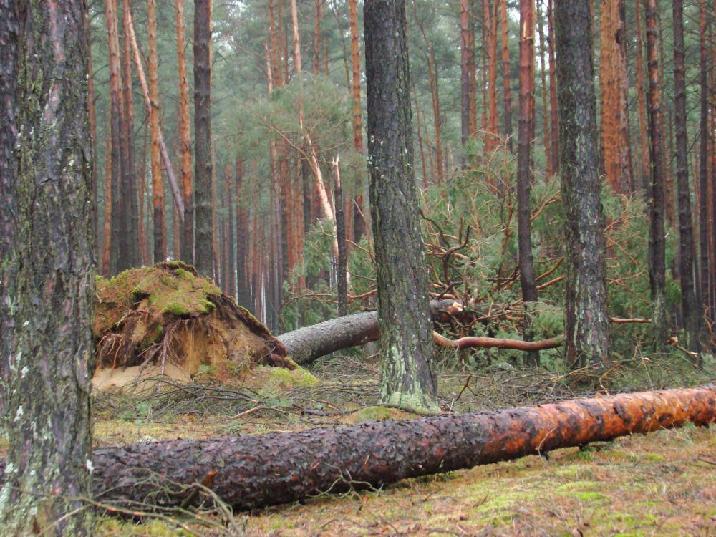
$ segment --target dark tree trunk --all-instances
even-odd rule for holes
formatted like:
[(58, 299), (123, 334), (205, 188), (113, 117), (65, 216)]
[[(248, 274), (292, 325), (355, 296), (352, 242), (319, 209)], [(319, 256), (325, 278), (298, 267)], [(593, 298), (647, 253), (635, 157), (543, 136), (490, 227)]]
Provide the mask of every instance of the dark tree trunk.
[(460, 0), (460, 36), (461, 64), (461, 140), (464, 147), (470, 138), (474, 136), (477, 128), (476, 107), (476, 95), (474, 35), (474, 24), (471, 17), (470, 0)]
[[(94, 254), (93, 203), (91, 199), (91, 148), (87, 110), (87, 51), (84, 33), (85, 1), (69, 0), (62, 2), (18, 1), (19, 33), (11, 37), (18, 48), (17, 125), (22, 125), (17, 142), (18, 168), (16, 183), (3, 194), (17, 207), (10, 225), (15, 231), (8, 260), (16, 283), (9, 296), (13, 305), (14, 341), (3, 340), (11, 345), (7, 404), (9, 445), (4, 487), (0, 495), (0, 525), (5, 536), (46, 535), (89, 535), (90, 518), (80, 498), (89, 494), (91, 449), (90, 436), (90, 381), (93, 370), (93, 345), (90, 327), (94, 287)], [(63, 516), (77, 510), (75, 516)]]
[(688, 338), (688, 348), (693, 351), (700, 352), (701, 315), (701, 307), (696, 297), (694, 281), (694, 261), (693, 256), (694, 246), (690, 191), (688, 171), (688, 151), (686, 103), (686, 90), (684, 60), (684, 48), (683, 0), (674, 0), (672, 4), (673, 8), (674, 91), (677, 181), (679, 225), (679, 249), (680, 277), (682, 296), (682, 315)]
[(194, 40), (193, 44), (194, 62), (194, 94), (195, 176), (194, 194), (195, 220), (195, 262), (197, 270), (202, 276), (213, 277), (212, 246), (213, 242), (212, 171), (211, 130), (211, 117), (210, 113), (211, 99), (211, 0), (196, 0), (194, 10)]
[[(518, 134), (518, 161), (517, 184), (518, 216), (518, 248), (520, 277), (523, 299), (525, 303), (524, 340), (531, 341), (533, 333), (531, 319), (535, 303), (538, 299), (534, 273), (532, 248), (530, 195), (532, 178), (531, 159), (531, 139), (533, 116), (532, 102), (534, 87), (534, 9), (533, 0), (520, 0), (520, 83), (519, 102), (520, 108)], [(530, 351), (527, 358), (529, 362), (536, 365), (539, 361), (539, 353)]]
[[(708, 184), (709, 166), (709, 68), (707, 33), (708, 18), (707, 11), (707, 0), (700, 0), (699, 32), (700, 38), (700, 137), (699, 164), (699, 255), (700, 289), (697, 293), (708, 307), (711, 303), (710, 292), (709, 257), (709, 233), (708, 224), (709, 188)], [(713, 312), (709, 312), (711, 318), (714, 318)]]
[(648, 119), (650, 138), (650, 148), (649, 153), (651, 166), (650, 225), (649, 252), (650, 282), (654, 312), (653, 317), (656, 345), (663, 345), (666, 339), (665, 277), (664, 184), (664, 162), (662, 152), (662, 134), (660, 126), (661, 105), (659, 70), (657, 6), (656, 0), (643, 0), (645, 10), (647, 38), (648, 86), (647, 98)]
[(458, 416), (448, 415), (411, 420), (372, 422), (360, 425), (205, 440), (176, 440), (97, 449), (94, 455), (93, 486), (99, 501), (131, 509), (139, 502), (163, 507), (200, 505), (210, 500), (196, 484), (202, 484), (235, 509), (248, 509), (296, 501), (320, 494), (384, 486), (402, 479), (457, 470), (585, 444), (596, 441), (608, 441), (621, 436), (678, 427), (689, 423), (705, 426), (716, 421), (716, 392), (713, 387), (625, 394)]
[(134, 116), (133, 105), (132, 76), (132, 58), (130, 32), (131, 17), (129, 0), (122, 0), (123, 12), (122, 20), (123, 34), (122, 69), (123, 114), (122, 135), (123, 152), (126, 160), (124, 160), (122, 190), (125, 201), (127, 239), (126, 262), (129, 267), (136, 266), (138, 258), (138, 242), (137, 238), (138, 220), (138, 204), (133, 135)]
[(347, 315), (348, 297), (348, 277), (347, 256), (346, 233), (346, 215), (344, 211), (343, 194), (340, 172), (340, 165), (339, 156), (337, 155), (333, 162), (334, 172), (334, 202), (336, 218), (336, 237), (338, 249), (337, 268), (337, 289), (338, 315), (343, 316)]
[(602, 364), (608, 358), (608, 326), (605, 252), (600, 187), (596, 100), (593, 77), (592, 38), (591, 19), (588, 0), (555, 0), (555, 19), (561, 162), (562, 200), (564, 208), (566, 277), (565, 351), (568, 364), (575, 368), (593, 364)]
[(421, 412), (434, 412), (438, 410), (436, 398), (436, 383), (429, 366), (433, 351), (429, 313), (428, 285), (423, 243), (420, 233), (417, 192), (413, 166), (412, 121), (410, 105), (410, 81), (406, 35), (405, 0), (366, 0), (364, 7), (364, 31), (366, 51), (369, 168), (371, 177), (370, 196), (376, 262), (382, 361), (381, 403)]
[(9, 298), (14, 294), (15, 279), (14, 274), (14, 265), (11, 261), (16, 232), (13, 216), (16, 212), (16, 201), (13, 195), (16, 187), (17, 169), (17, 156), (15, 151), (17, 127), (16, 122), (16, 98), (18, 31), (17, 8), (15, 0), (0, 0), (0, 12), (4, 15), (0, 16), (0, 424), (4, 423), (6, 404), (5, 388), (9, 372), (8, 358), (12, 352), (14, 328)]

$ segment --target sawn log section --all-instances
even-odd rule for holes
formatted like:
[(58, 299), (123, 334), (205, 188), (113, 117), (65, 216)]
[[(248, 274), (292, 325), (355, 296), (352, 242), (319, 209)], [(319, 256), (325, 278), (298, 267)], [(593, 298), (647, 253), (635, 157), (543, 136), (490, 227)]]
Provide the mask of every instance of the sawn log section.
[(455, 470), (592, 442), (608, 440), (633, 433), (642, 433), (679, 426), (689, 422), (704, 426), (716, 420), (716, 386), (626, 394), (458, 416), (449, 415), (404, 421), (373, 422), (354, 426), (197, 441), (181, 440), (145, 443), (94, 450), (93, 490), (97, 500), (123, 505), (139, 502), (161, 506), (197, 504), (207, 499), (191, 485), (201, 483), (234, 508), (246, 509), (295, 501), (321, 493), (382, 486), (406, 478)]

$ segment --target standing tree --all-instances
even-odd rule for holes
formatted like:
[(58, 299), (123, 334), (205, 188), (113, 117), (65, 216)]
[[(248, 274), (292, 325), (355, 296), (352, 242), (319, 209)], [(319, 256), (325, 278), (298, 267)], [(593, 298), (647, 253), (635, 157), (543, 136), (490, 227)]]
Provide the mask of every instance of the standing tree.
[(694, 279), (694, 245), (691, 204), (691, 197), (688, 172), (688, 153), (685, 70), (684, 63), (684, 39), (683, 0), (673, 0), (673, 10), (674, 93), (674, 115), (676, 146), (677, 182), (678, 206), (680, 279), (682, 295), (682, 316), (688, 337), (688, 345), (691, 350), (700, 352), (700, 341), (702, 309), (696, 296)]
[(592, 38), (589, 0), (555, 0), (555, 18), (561, 162), (562, 196), (565, 214), (566, 285), (565, 345), (567, 362), (574, 367), (599, 364), (606, 360), (608, 351), (608, 327), (604, 232), (600, 192), (598, 136), (596, 117), (596, 101), (593, 77)]
[[(87, 52), (84, 30), (85, 1), (79, 0), (52, 2), (23, 0), (16, 2), (18, 19), (17, 34), (11, 26), (10, 42), (0, 41), (1, 58), (17, 49), (17, 143), (9, 166), (16, 167), (16, 179), (7, 183), (3, 173), (3, 210), (9, 205), (16, 207), (12, 217), (3, 222), (1, 244), (10, 246), (2, 262), (14, 274), (14, 287), (9, 290), (14, 340), (3, 329), (3, 349), (9, 344), (7, 415), (10, 443), (5, 468), (5, 483), (0, 495), (0, 524), (4, 536), (49, 535), (90, 535), (91, 516), (81, 502), (89, 493), (91, 464), (90, 423), (90, 381), (93, 370), (93, 343), (90, 327), (94, 283), (93, 238), (89, 125), (87, 114)], [(6, 106), (13, 106), (3, 87), (2, 118), (9, 117)], [(1, 19), (12, 18), (12, 7), (2, 5)], [(4, 146), (3, 155), (9, 156), (13, 149)], [(0, 36), (7, 33), (2, 22)]]
[[(530, 196), (532, 176), (531, 159), (531, 135), (534, 109), (532, 105), (534, 86), (534, 0), (520, 0), (520, 25), (521, 29), (519, 55), (520, 69), (519, 113), (518, 130), (518, 164), (517, 179), (519, 268), (523, 300), (525, 304), (524, 341), (532, 341), (531, 319), (535, 303), (538, 299), (534, 272), (531, 233), (531, 219)], [(538, 351), (530, 351), (527, 356), (528, 361), (535, 364), (539, 361)]]
[(194, 90), (195, 178), (194, 191), (195, 213), (195, 262), (197, 270), (202, 276), (213, 277), (213, 259), (212, 255), (213, 233), (212, 181), (211, 118), (210, 112), (211, 100), (211, 0), (196, 0), (194, 8), (194, 40), (193, 44), (194, 62)]
[(663, 344), (666, 339), (665, 274), (665, 241), (664, 218), (665, 209), (664, 190), (664, 164), (662, 152), (661, 103), (658, 38), (657, 0), (644, 0), (645, 14), (646, 18), (648, 79), (647, 102), (649, 132), (650, 138), (649, 159), (651, 164), (650, 209), (649, 261), (651, 290), (653, 305), (653, 322), (657, 346)]
[(179, 87), (178, 125), (180, 142), (181, 160), (181, 186), (185, 210), (182, 230), (181, 249), (181, 259), (188, 264), (194, 264), (194, 226), (193, 203), (193, 191), (191, 165), (191, 148), (188, 86), (185, 51), (184, 12), (184, 0), (175, 0), (175, 22), (177, 46), (177, 56)]
[(156, 0), (147, 0), (147, 19), (149, 54), (148, 70), (149, 80), (149, 89), (151, 104), (149, 115), (151, 138), (151, 162), (154, 235), (153, 246), (153, 258), (156, 263), (165, 259), (167, 252), (165, 215), (164, 186), (162, 178), (159, 137), (160, 129), (159, 123), (160, 117), (158, 66), (157, 33)]
[(364, 25), (367, 89), (367, 132), (371, 181), (370, 195), (377, 275), (381, 355), (382, 360), (381, 400), (384, 404), (423, 413), (432, 413), (439, 410), (436, 398), (436, 382), (428, 365), (433, 353), (427, 289), (427, 275), (418, 214), (417, 190), (413, 166), (412, 121), (410, 105), (410, 82), (406, 30), (405, 0), (366, 0), (364, 6)]

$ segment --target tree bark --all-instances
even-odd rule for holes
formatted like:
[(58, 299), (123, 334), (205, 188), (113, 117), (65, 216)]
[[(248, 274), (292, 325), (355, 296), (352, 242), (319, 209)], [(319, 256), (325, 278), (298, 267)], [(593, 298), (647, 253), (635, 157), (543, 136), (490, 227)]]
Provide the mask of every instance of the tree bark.
[(412, 420), (372, 422), (360, 425), (205, 440), (176, 440), (97, 449), (94, 456), (93, 487), (100, 502), (132, 509), (137, 502), (163, 507), (200, 505), (209, 499), (199, 485), (209, 489), (234, 509), (250, 509), (300, 500), (320, 494), (383, 486), (408, 478), (452, 471), (535, 454), (543, 455), (555, 449), (580, 446), (597, 441), (608, 441), (622, 436), (656, 431), (692, 423), (704, 427), (716, 420), (716, 390), (710, 386), (701, 388), (632, 393), (606, 397), (572, 400), (538, 406), (513, 408), (495, 412), (438, 416)]
[(132, 58), (130, 38), (130, 29), (131, 21), (129, 0), (122, 0), (122, 17), (123, 39), (122, 62), (123, 123), (122, 140), (124, 157), (122, 194), (124, 198), (127, 223), (127, 262), (130, 267), (136, 266), (139, 258), (138, 253), (138, 211), (137, 184), (133, 133), (134, 121), (133, 93), (132, 88)]
[(684, 62), (685, 50), (684, 39), (683, 0), (673, 0), (673, 42), (674, 64), (674, 100), (675, 122), (678, 206), (680, 279), (682, 299), (682, 316), (688, 337), (687, 348), (692, 351), (700, 353), (701, 320), (702, 316), (700, 301), (697, 301), (694, 282), (694, 274), (695, 268), (693, 255), (694, 247), (691, 205), (691, 196), (688, 172), (688, 147), (685, 70)]
[(710, 306), (711, 302), (710, 291), (709, 256), (709, 228), (708, 224), (709, 186), (709, 140), (710, 136), (709, 127), (709, 66), (707, 35), (708, 18), (706, 0), (699, 0), (699, 32), (700, 54), (700, 136), (699, 159), (699, 272), (700, 289), (696, 291), (698, 296), (702, 297), (703, 305)]
[[(524, 323), (524, 338), (526, 342), (532, 339), (531, 314), (532, 306), (538, 299), (534, 272), (532, 246), (530, 197), (532, 177), (531, 158), (531, 137), (533, 117), (534, 65), (534, 0), (520, 0), (520, 25), (521, 29), (520, 46), (520, 92), (519, 96), (520, 108), (518, 139), (518, 160), (517, 183), (518, 213), (518, 255), (522, 296), (526, 306), (526, 313)], [(529, 352), (527, 361), (538, 365), (539, 357), (537, 352)]]
[(475, 74), (474, 27), (471, 19), (470, 6), (470, 0), (460, 0), (460, 36), (461, 64), (461, 123), (462, 143), (464, 147), (470, 138), (475, 136), (477, 129), (476, 106), (476, 98), (475, 91), (476, 87)]
[(630, 146), (628, 136), (628, 108), (627, 97), (628, 87), (625, 42), (625, 11), (624, 0), (602, 0), (600, 14), (600, 61), (601, 127), (601, 142), (603, 150), (603, 163), (607, 181), (615, 193), (623, 193), (629, 191), (632, 183)]
[(636, 42), (636, 57), (635, 62), (637, 103), (638, 113), (639, 137), (640, 173), (640, 186), (643, 190), (645, 199), (648, 201), (650, 197), (650, 166), (648, 122), (647, 116), (645, 72), (644, 49), (642, 19), (640, 6), (644, 0), (635, 0)]
[(166, 225), (165, 218), (164, 185), (162, 178), (159, 139), (159, 118), (160, 112), (158, 70), (156, 0), (147, 0), (147, 19), (149, 58), (148, 64), (149, 84), (149, 90), (151, 105), (149, 109), (150, 134), (151, 138), (151, 161), (154, 239), (153, 244), (153, 256), (154, 262), (160, 262), (167, 257)]
[(17, 90), (19, 25), (16, 0), (0, 0), (0, 11), (3, 15), (0, 19), (0, 211), (0, 423), (4, 423), (7, 397), (5, 391), (9, 373), (9, 357), (12, 353), (14, 328), (10, 298), (14, 293), (13, 289), (15, 285), (14, 266), (11, 261), (16, 234), (14, 218), (16, 211), (16, 200), (12, 194), (16, 188), (18, 162), (16, 153), (17, 127), (16, 121), (17, 111)]
[(194, 200), (195, 206), (195, 264), (198, 272), (203, 276), (213, 278), (212, 248), (213, 240), (212, 174), (211, 125), (211, 8), (212, 0), (196, 0), (194, 10), (194, 39), (193, 43), (194, 63), (194, 120), (195, 152), (194, 158), (195, 168)]
[(190, 128), (189, 95), (185, 52), (184, 5), (184, 0), (175, 0), (175, 22), (177, 46), (177, 55), (179, 87), (179, 112), (178, 123), (181, 158), (181, 185), (185, 211), (182, 229), (181, 252), (181, 258), (184, 262), (194, 265), (194, 231), (192, 167)]
[[(358, 20), (358, 9), (357, 0), (348, 0), (350, 29), (351, 35), (351, 56), (352, 76), (351, 81), (352, 101), (353, 137), (355, 150), (360, 153), (364, 153), (361, 87), (360, 38)], [(353, 226), (353, 239), (357, 244), (365, 233), (366, 224), (363, 214), (364, 209), (363, 196), (364, 181), (359, 179), (356, 188), (357, 193), (351, 205), (351, 211), (346, 213), (346, 218), (352, 218)]]
[(126, 252), (126, 231), (122, 223), (124, 212), (123, 196), (119, 195), (123, 176), (123, 163), (126, 162), (121, 151), (121, 134), (123, 130), (123, 105), (122, 101), (120, 59), (117, 14), (117, 0), (105, 0), (105, 15), (108, 37), (108, 51), (109, 55), (108, 64), (110, 80), (110, 128), (112, 140), (111, 148), (112, 175), (111, 180), (112, 187), (111, 206), (111, 240), (110, 275), (128, 268)]
[(486, 56), (488, 76), (487, 75), (488, 95), (488, 117), (487, 130), (485, 134), (485, 152), (489, 153), (497, 148), (499, 141), (497, 122), (497, 25), (496, 3), (493, 8), (492, 0), (483, 0), (483, 31), (486, 37)]
[(549, 76), (550, 80), (550, 131), (552, 139), (551, 148), (551, 153), (553, 160), (551, 168), (556, 175), (560, 171), (559, 152), (559, 131), (558, 110), (556, 66), (556, 61), (553, 0), (547, 0), (548, 50), (550, 68)]
[(608, 356), (608, 328), (605, 247), (600, 189), (596, 100), (593, 78), (592, 41), (591, 19), (588, 0), (555, 0), (555, 21), (559, 104), (562, 194), (564, 209), (566, 276), (565, 354), (568, 364), (575, 368), (604, 363)]
[(3, 334), (3, 348), (10, 343), (9, 386), (7, 401), (9, 444), (4, 486), (0, 494), (0, 526), (7, 537), (37, 534), (62, 535), (90, 535), (92, 518), (83, 508), (81, 497), (89, 495), (91, 456), (90, 390), (93, 370), (93, 341), (90, 328), (94, 289), (94, 240), (91, 171), (91, 147), (87, 109), (87, 53), (84, 23), (86, 3), (79, 0), (52, 2), (23, 0), (17, 3), (19, 27), (12, 37), (16, 42), (7, 52), (17, 51), (17, 123), (20, 127), (16, 147), (18, 162), (16, 181), (4, 194), (14, 202), (12, 250), (7, 258), (16, 284), (8, 296), (12, 305), (13, 338)]
[(340, 160), (338, 154), (333, 161), (334, 179), (334, 203), (336, 214), (336, 234), (338, 250), (337, 267), (337, 288), (338, 316), (345, 316), (347, 313), (348, 299), (347, 295), (348, 291), (348, 273), (347, 260), (346, 237), (346, 228), (345, 224), (346, 214), (344, 213), (343, 194), (340, 172)]
[(424, 413), (437, 411), (436, 383), (428, 365), (433, 353), (429, 312), (428, 286), (423, 244), (418, 217), (418, 203), (413, 164), (412, 121), (410, 103), (410, 79), (406, 33), (405, 0), (366, 0), (364, 7), (364, 29), (366, 52), (367, 95), (370, 184), (370, 194), (376, 261), (382, 360), (381, 401), (385, 404)]
[(500, 4), (500, 12), (502, 43), (502, 64), (503, 86), (503, 132), (507, 146), (511, 152), (513, 146), (512, 139), (513, 130), (512, 123), (512, 99), (511, 76), (511, 65), (509, 45), (509, 37), (508, 28), (509, 18), (507, 14), (507, 0), (498, 0)]
[(659, 76), (659, 65), (657, 7), (656, 0), (644, 0), (647, 31), (648, 88), (647, 99), (650, 146), (651, 179), (650, 212), (649, 259), (651, 293), (654, 311), (653, 317), (656, 345), (663, 345), (666, 340), (667, 326), (665, 300), (665, 246), (664, 213), (665, 208), (664, 193), (664, 162), (662, 152), (662, 134), (660, 126), (661, 106), (661, 96)]

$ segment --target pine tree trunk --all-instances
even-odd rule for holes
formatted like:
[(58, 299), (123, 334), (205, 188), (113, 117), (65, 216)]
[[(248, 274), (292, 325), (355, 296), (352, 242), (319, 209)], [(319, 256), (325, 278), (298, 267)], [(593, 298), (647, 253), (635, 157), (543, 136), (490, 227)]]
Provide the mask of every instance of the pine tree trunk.
[[(17, 3), (19, 27), (3, 29), (0, 22), (0, 38), (8, 29), (14, 45), (1, 47), (3, 54), (17, 53), (17, 124), (26, 127), (18, 130), (16, 179), (10, 175), (3, 203), (17, 209), (6, 225), (11, 227), (11, 252), (2, 252), (15, 281), (8, 295), (13, 307), (14, 338), (2, 333), (3, 347), (11, 345), (7, 401), (9, 444), (3, 489), (0, 493), (0, 525), (5, 536), (46, 535), (91, 535), (91, 516), (80, 499), (89, 494), (91, 461), (90, 382), (93, 371), (93, 341), (90, 327), (94, 288), (94, 240), (91, 171), (91, 148), (87, 110), (87, 43), (84, 33), (85, 2), (77, 0), (60, 3), (24, 0)], [(14, 69), (11, 61), (1, 69)]]
[(369, 166), (371, 177), (370, 194), (376, 261), (382, 362), (381, 403), (421, 412), (434, 412), (438, 410), (436, 398), (436, 383), (429, 366), (433, 351), (423, 244), (417, 215), (418, 203), (413, 167), (412, 124), (410, 105), (410, 81), (406, 32), (405, 0), (366, 0), (364, 4), (364, 28), (366, 55)]
[(156, 8), (156, 0), (147, 0), (147, 19), (149, 58), (148, 65), (149, 89), (151, 104), (149, 111), (149, 117), (151, 137), (151, 146), (150, 157), (151, 163), (154, 235), (153, 246), (153, 256), (154, 262), (163, 261), (167, 256), (166, 226), (165, 217), (164, 185), (162, 180), (159, 137), (159, 116), (160, 112), (158, 70), (157, 31)]
[(545, 149), (546, 171), (547, 178), (553, 177), (554, 173), (553, 166), (554, 158), (552, 154), (550, 125), (549, 120), (549, 113), (547, 95), (546, 50), (546, 46), (544, 30), (544, 19), (542, 5), (542, 1), (538, 0), (536, 4), (538, 17), (537, 18), (537, 26), (540, 44), (539, 53), (540, 70), (542, 115), (542, 132), (543, 144)]
[(132, 58), (130, 33), (131, 17), (129, 0), (122, 0), (122, 17), (123, 37), (122, 64), (123, 120), (122, 143), (124, 147), (123, 151), (125, 155), (123, 174), (123, 192), (127, 222), (127, 264), (132, 267), (137, 265), (138, 255), (138, 242), (137, 238), (138, 218), (136, 172), (135, 164), (133, 132), (134, 119), (132, 81)]
[(483, 0), (484, 26), (484, 30), (486, 34), (486, 46), (488, 78), (488, 120), (487, 131), (485, 135), (485, 152), (488, 153), (496, 149), (499, 142), (499, 136), (497, 123), (497, 22), (496, 9), (493, 8), (491, 0)]
[[(520, 50), (520, 92), (519, 96), (520, 108), (518, 139), (518, 161), (517, 184), (518, 212), (518, 247), (520, 278), (523, 298), (526, 310), (524, 325), (524, 341), (532, 341), (531, 312), (537, 299), (532, 249), (530, 196), (532, 176), (531, 163), (531, 138), (533, 115), (532, 101), (534, 88), (534, 0), (520, 0), (520, 25), (521, 29)], [(530, 363), (537, 364), (539, 360), (538, 352), (530, 352), (527, 358)]]
[(194, 120), (195, 152), (194, 158), (195, 170), (194, 198), (195, 238), (195, 265), (200, 274), (209, 278), (213, 277), (212, 251), (213, 239), (212, 174), (211, 123), (211, 6), (212, 0), (195, 0), (193, 54), (194, 52)]
[(667, 326), (665, 302), (665, 259), (664, 204), (664, 161), (662, 153), (662, 133), (660, 128), (661, 98), (659, 75), (657, 8), (656, 0), (644, 0), (647, 38), (648, 84), (647, 102), (650, 139), (650, 174), (651, 180), (649, 258), (651, 291), (654, 311), (653, 316), (656, 344), (661, 345), (665, 344)]
[[(112, 193), (112, 175), (113, 168), (112, 153), (113, 149), (112, 144), (112, 130), (107, 128), (105, 148), (104, 190), (103, 238), (102, 245), (101, 272), (104, 277), (109, 277), (111, 273), (112, 231), (112, 210), (113, 206)], [(111, 125), (111, 110), (110, 108), (108, 125)]]
[(346, 216), (344, 212), (343, 193), (340, 174), (340, 160), (338, 154), (333, 161), (334, 185), (334, 202), (336, 218), (336, 232), (338, 247), (337, 270), (337, 291), (338, 315), (343, 316), (347, 315), (348, 301), (347, 259), (345, 219)]
[(608, 328), (604, 223), (600, 197), (601, 184), (599, 172), (598, 137), (596, 111), (596, 99), (593, 78), (592, 39), (591, 21), (588, 0), (555, 0), (555, 18), (557, 65), (559, 85), (562, 197), (565, 213), (566, 281), (565, 349), (567, 363), (574, 368), (605, 363), (608, 357)]
[(625, 15), (624, 0), (602, 0), (601, 5), (600, 34), (600, 82), (601, 104), (601, 143), (603, 150), (603, 163), (607, 181), (613, 190), (618, 193), (628, 192), (632, 181), (628, 133), (627, 66), (624, 44), (625, 38)]
[(697, 292), (697, 296), (702, 297), (703, 305), (711, 305), (709, 265), (708, 203), (709, 163), (709, 85), (707, 27), (708, 23), (707, 6), (707, 0), (699, 0), (699, 31), (700, 53), (700, 135), (699, 158), (699, 273), (700, 288)]
[[(357, 0), (348, 0), (350, 30), (351, 34), (352, 96), (353, 100), (352, 106), (354, 149), (360, 153), (364, 153), (363, 136), (362, 106), (361, 97), (360, 38), (358, 19), (358, 11)], [(364, 181), (358, 180), (356, 189), (357, 193), (351, 206), (351, 211), (346, 214), (346, 218), (353, 218), (353, 234), (354, 242), (358, 243), (365, 233), (366, 223), (363, 216), (364, 207), (363, 196)]]
[(312, 73), (316, 75), (320, 74), (321, 68), (321, 49), (322, 45), (321, 41), (321, 28), (322, 14), (323, 0), (315, 0), (314, 30), (313, 35), (313, 45), (312, 68)]
[(190, 128), (189, 95), (185, 52), (184, 5), (184, 0), (175, 0), (175, 21), (177, 48), (179, 103), (178, 123), (181, 157), (181, 184), (185, 210), (182, 228), (181, 259), (188, 264), (194, 264), (194, 220), (191, 147)]
[(697, 301), (694, 282), (694, 273), (695, 269), (693, 256), (694, 246), (691, 204), (691, 195), (688, 172), (688, 145), (686, 101), (686, 88), (684, 58), (685, 54), (683, 12), (683, 0), (673, 0), (674, 94), (676, 143), (677, 187), (678, 196), (679, 246), (680, 276), (682, 300), (682, 316), (688, 337), (688, 348), (693, 351), (700, 352), (701, 321), (702, 317), (700, 301)]
[(128, 267), (125, 253), (126, 245), (126, 231), (122, 222), (124, 210), (123, 198), (120, 191), (123, 175), (122, 171), (125, 160), (121, 150), (121, 135), (123, 128), (123, 108), (121, 86), (120, 58), (117, 19), (117, 0), (105, 0), (105, 18), (107, 26), (108, 36), (109, 67), (110, 85), (110, 111), (111, 151), (112, 172), (111, 177), (112, 190), (111, 203), (111, 238), (110, 275)]
[(550, 125), (550, 130), (552, 139), (551, 148), (551, 153), (553, 160), (551, 168), (556, 175), (560, 171), (559, 152), (559, 133), (558, 110), (558, 103), (557, 94), (558, 86), (556, 74), (556, 61), (553, 0), (547, 0), (547, 9), (548, 15), (547, 19), (548, 25), (548, 51), (550, 67)]
[(635, 64), (639, 135), (640, 172), (641, 178), (640, 185), (647, 200), (650, 198), (650, 180), (651, 174), (650, 170), (649, 139), (646, 99), (647, 90), (645, 80), (644, 42), (643, 38), (642, 19), (640, 6), (644, 0), (635, 0), (636, 40), (636, 66)]
[(461, 119), (462, 145), (466, 145), (469, 139), (475, 135), (477, 130), (476, 107), (476, 93), (474, 46), (474, 27), (471, 19), (470, 0), (460, 0), (460, 27), (461, 73)]
[(512, 152), (512, 137), (513, 133), (512, 120), (512, 102), (511, 65), (509, 45), (509, 37), (508, 28), (509, 18), (507, 14), (507, 0), (498, 0), (500, 4), (500, 14), (502, 41), (502, 63), (503, 85), (503, 133), (508, 149)]

